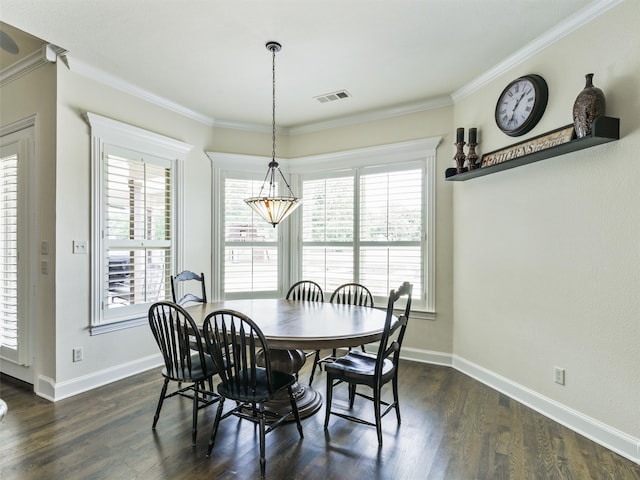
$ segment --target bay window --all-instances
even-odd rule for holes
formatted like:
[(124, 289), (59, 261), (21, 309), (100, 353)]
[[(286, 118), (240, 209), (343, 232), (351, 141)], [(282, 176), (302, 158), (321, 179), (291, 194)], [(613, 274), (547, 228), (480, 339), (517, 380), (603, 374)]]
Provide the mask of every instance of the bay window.
[(214, 168), (214, 213), (214, 273), (218, 281), (217, 298), (283, 297), (291, 283), (303, 279), (320, 283), (328, 299), (335, 288), (344, 283), (357, 282), (366, 285), (372, 292), (378, 305), (383, 305), (390, 290), (409, 280), (414, 285), (413, 294), (414, 309), (434, 312), (435, 151), (440, 137), (382, 146), (279, 161), (291, 176), (292, 190), (303, 198), (301, 207), (275, 229), (256, 215), (242, 200), (256, 194), (261, 187), (267, 160), (260, 157), (209, 152)]

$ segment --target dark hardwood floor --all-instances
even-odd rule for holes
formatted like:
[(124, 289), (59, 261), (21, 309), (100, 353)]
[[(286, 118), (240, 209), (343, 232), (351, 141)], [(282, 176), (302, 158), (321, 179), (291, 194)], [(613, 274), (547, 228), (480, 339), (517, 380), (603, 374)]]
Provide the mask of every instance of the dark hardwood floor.
[[(378, 448), (375, 428), (356, 424), (332, 416), (327, 434), (323, 429), (324, 409), (303, 421), (305, 439), (300, 440), (294, 424), (287, 425), (267, 435), (267, 479), (434, 479), (451, 480), (500, 479), (523, 480), (555, 479), (640, 480), (640, 466), (606, 449), (451, 368), (403, 362), (400, 371), (402, 424), (398, 428), (393, 412), (383, 419), (384, 446)], [(0, 396), (8, 403), (9, 411), (0, 427), (0, 476), (1, 480), (24, 479), (247, 479), (260, 478), (257, 430), (248, 422), (230, 418), (222, 421), (211, 459), (205, 453), (216, 406), (201, 411), (197, 447), (191, 448), (191, 405), (189, 399), (173, 398), (165, 402), (156, 431), (150, 429), (161, 384), (161, 376), (156, 369), (53, 404), (36, 396), (30, 390), (6, 377), (1, 377)], [(334, 402), (345, 404), (346, 389), (336, 388)], [(371, 412), (371, 403), (357, 398), (355, 409)], [(324, 395), (325, 377), (323, 371), (313, 383)]]

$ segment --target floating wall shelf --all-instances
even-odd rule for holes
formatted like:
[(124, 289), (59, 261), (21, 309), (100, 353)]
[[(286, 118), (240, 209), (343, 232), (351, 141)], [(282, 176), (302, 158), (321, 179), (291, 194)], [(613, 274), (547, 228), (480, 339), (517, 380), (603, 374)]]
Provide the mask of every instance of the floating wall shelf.
[(466, 170), (459, 174), (456, 173), (456, 168), (448, 168), (445, 173), (445, 179), (448, 181), (465, 181), (474, 178), (498, 172), (520, 166), (525, 165), (561, 155), (617, 140), (620, 138), (619, 127), (619, 119), (611, 117), (600, 117), (595, 119), (592, 128), (592, 132), (590, 136), (574, 139), (566, 143), (535, 152), (524, 156), (493, 165), (468, 171)]

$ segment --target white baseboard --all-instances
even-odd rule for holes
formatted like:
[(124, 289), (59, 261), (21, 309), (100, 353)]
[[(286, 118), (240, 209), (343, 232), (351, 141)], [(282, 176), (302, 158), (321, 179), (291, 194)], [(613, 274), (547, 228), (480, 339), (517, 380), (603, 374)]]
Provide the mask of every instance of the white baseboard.
[(163, 361), (162, 357), (159, 353), (130, 362), (79, 377), (66, 381), (57, 383), (47, 377), (39, 375), (35, 387), (35, 392), (37, 395), (54, 402), (113, 382), (159, 366), (163, 365)]
[(401, 351), (401, 358), (417, 362), (452, 367), (452, 355), (449, 353), (438, 352), (434, 351), (403, 347)]
[(640, 439), (632, 436), (585, 415), (491, 371), (483, 367), (458, 356), (447, 353), (402, 347), (402, 358), (411, 361), (449, 366), (467, 375), (525, 405), (547, 417), (636, 463), (640, 464)]
[(581, 413), (497, 374), (483, 367), (458, 356), (454, 355), (452, 365), (457, 370), (464, 373), (555, 421), (634, 462), (640, 464), (640, 439), (636, 438)]

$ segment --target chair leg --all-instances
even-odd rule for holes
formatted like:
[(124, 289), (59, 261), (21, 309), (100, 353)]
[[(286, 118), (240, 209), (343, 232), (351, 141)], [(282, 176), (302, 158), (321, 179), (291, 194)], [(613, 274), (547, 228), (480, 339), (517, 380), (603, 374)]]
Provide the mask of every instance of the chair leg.
[(264, 404), (260, 402), (259, 408), (260, 412), (259, 415), (260, 437), (260, 463), (261, 477), (264, 478), (265, 476), (266, 465), (265, 450), (265, 435), (266, 437), (265, 428), (265, 421)]
[(309, 382), (309, 386), (311, 386), (316, 368), (320, 359), (319, 355), (321, 351), (317, 350), (316, 350), (313, 363), (311, 374)]
[(200, 388), (202, 384), (201, 382), (196, 382), (194, 385), (193, 414), (192, 433), (192, 446), (196, 445), (197, 430), (197, 426), (198, 410), (199, 402)]
[(349, 409), (353, 408), (354, 402), (355, 401), (356, 385), (355, 383), (349, 383), (348, 392), (349, 390)]
[(297, 424), (297, 428), (299, 432), (301, 438), (304, 438), (302, 427), (296, 401), (295, 400), (291, 386), (289, 384), (288, 388), (288, 392), (293, 413)]
[(160, 413), (166, 393), (168, 387), (169, 379), (165, 377), (163, 386), (161, 390), (160, 398), (159, 398), (152, 426), (152, 429), (155, 430), (159, 417)]
[(208, 446), (207, 457), (210, 457), (212, 449), (214, 445), (215, 439), (223, 411), (223, 407), (225, 398), (224, 397), (220, 397), (219, 403), (214, 421), (210, 438)]
[(381, 393), (380, 389), (377, 385), (374, 389), (374, 410), (376, 427), (378, 439), (379, 446), (382, 446), (383, 442), (382, 440), (381, 417), (381, 412), (380, 410), (381, 406), (380, 397)]
[(394, 404), (396, 412), (397, 419), (397, 423), (401, 425), (401, 419), (399, 401), (398, 389), (398, 385), (397, 370), (396, 372), (396, 376), (395, 374), (392, 380), (392, 384), (394, 400)]
[(326, 390), (325, 407), (325, 411), (324, 430), (328, 430), (328, 426), (331, 408), (332, 398), (333, 383), (333, 379), (330, 374), (327, 374), (327, 385)]

